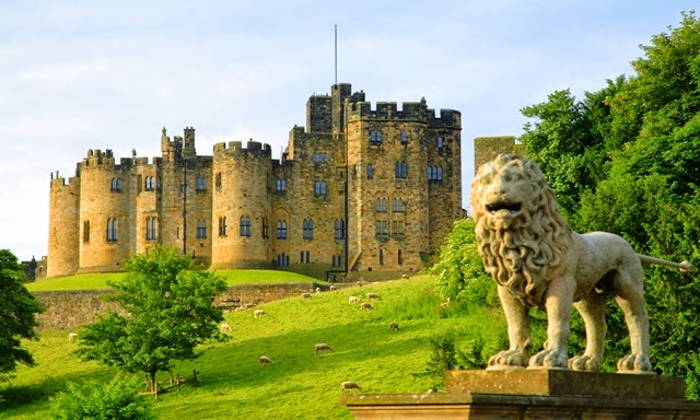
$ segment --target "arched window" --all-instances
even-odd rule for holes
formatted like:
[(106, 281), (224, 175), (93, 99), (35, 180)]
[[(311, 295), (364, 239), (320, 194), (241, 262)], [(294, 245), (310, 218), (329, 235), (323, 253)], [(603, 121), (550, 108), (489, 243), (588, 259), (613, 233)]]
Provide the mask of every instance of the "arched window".
[(83, 223), (83, 241), (84, 243), (88, 243), (90, 239), (90, 224), (89, 220), (85, 220)]
[(314, 192), (316, 196), (321, 196), (326, 195), (327, 191), (326, 181), (316, 181), (314, 185)]
[(146, 240), (155, 240), (157, 235), (157, 231), (156, 218), (154, 217), (149, 217), (148, 219), (147, 217), (146, 230)]
[(114, 192), (121, 192), (122, 190), (122, 182), (120, 178), (113, 178), (111, 181), (111, 191)]
[(277, 223), (277, 228), (276, 235), (277, 239), (286, 239), (287, 237), (287, 226), (286, 221), (280, 219)]
[(154, 177), (152, 176), (148, 176), (146, 177), (145, 178), (144, 185), (144, 189), (148, 191), (150, 191), (154, 190), (155, 187), (154, 182)]
[(387, 210), (387, 199), (385, 198), (380, 198), (376, 200), (375, 206), (376, 212), (386, 212)]
[(240, 236), (244, 236), (246, 237), (250, 236), (251, 232), (251, 227), (250, 218), (247, 216), (242, 216), (240, 220)]
[(207, 237), (206, 228), (206, 222), (204, 221), (198, 221), (197, 224), (196, 233), (196, 237), (199, 238), (205, 238)]
[(219, 224), (218, 228), (219, 234), (220, 237), (224, 237), (227, 236), (227, 223), (226, 218), (227, 217), (223, 216), (219, 218)]
[(404, 202), (401, 199), (395, 198), (392, 203), (392, 211), (395, 212), (404, 212), (406, 211)]
[(313, 237), (313, 233), (314, 225), (312, 219), (305, 219), (303, 222), (303, 239), (312, 239)]
[(344, 239), (345, 235), (345, 231), (344, 222), (342, 219), (336, 219), (334, 223), (334, 228), (335, 236), (334, 234), (335, 239)]
[(115, 218), (108, 218), (107, 223), (107, 241), (112, 242), (117, 241), (118, 239), (118, 234), (117, 230), (118, 226), (117, 221)]

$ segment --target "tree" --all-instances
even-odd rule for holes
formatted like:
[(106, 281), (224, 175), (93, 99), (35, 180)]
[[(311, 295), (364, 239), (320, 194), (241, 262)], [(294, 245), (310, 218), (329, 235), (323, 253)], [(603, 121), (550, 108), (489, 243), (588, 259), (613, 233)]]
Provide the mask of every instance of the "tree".
[(106, 384), (68, 384), (68, 393), (61, 393), (52, 403), (52, 417), (57, 420), (89, 419), (100, 420), (150, 420), (155, 418), (152, 413), (152, 403), (137, 394), (138, 384), (121, 378), (117, 376)]
[(194, 350), (197, 345), (209, 339), (221, 340), (225, 338), (218, 330), (218, 323), (223, 320), (222, 311), (212, 305), (215, 296), (226, 289), (225, 282), (212, 273), (193, 270), (191, 260), (177, 255), (176, 250), (158, 246), (146, 254), (133, 256), (126, 264), (129, 272), (124, 280), (110, 284), (117, 292), (108, 296), (108, 300), (118, 303), (127, 315), (111, 312), (95, 323), (84, 327), (79, 334), (80, 342), (78, 353), (83, 360), (97, 360), (109, 365), (114, 365), (128, 372), (146, 372), (149, 392), (157, 396), (156, 372), (172, 369), (174, 360), (194, 359), (200, 355)]
[(16, 369), (18, 363), (22, 363), (30, 366), (34, 364), (31, 352), (21, 347), (21, 339), (37, 339), (35, 328), (37, 324), (35, 314), (41, 311), (40, 305), (24, 286), (25, 274), (15, 255), (3, 248), (0, 252), (0, 378), (4, 375), (10, 373)]

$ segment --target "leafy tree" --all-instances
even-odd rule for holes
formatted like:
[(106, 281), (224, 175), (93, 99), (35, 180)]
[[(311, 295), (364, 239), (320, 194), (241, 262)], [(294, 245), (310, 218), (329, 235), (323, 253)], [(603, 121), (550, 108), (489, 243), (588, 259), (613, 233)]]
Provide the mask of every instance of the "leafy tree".
[(177, 255), (175, 250), (157, 246), (147, 254), (134, 256), (126, 263), (130, 272), (124, 280), (110, 284), (117, 291), (108, 296), (108, 300), (118, 303), (127, 315), (112, 312), (95, 323), (84, 327), (79, 334), (81, 341), (78, 353), (83, 360), (97, 360), (109, 365), (115, 365), (128, 372), (146, 372), (150, 391), (157, 395), (156, 375), (158, 371), (168, 370), (172, 368), (174, 360), (194, 359), (200, 355), (195, 350), (195, 346), (211, 338), (222, 340), (226, 337), (217, 330), (217, 324), (224, 319), (221, 310), (212, 305), (215, 296), (226, 289), (225, 282), (212, 273), (192, 270), (192, 264), (189, 259)]
[(133, 381), (124, 380), (117, 376), (107, 384), (68, 384), (68, 393), (61, 393), (52, 403), (52, 418), (58, 420), (90, 419), (97, 420), (146, 420), (155, 419), (151, 412), (153, 403), (137, 394), (139, 385)]
[(0, 379), (15, 370), (18, 362), (31, 366), (35, 364), (30, 352), (21, 347), (20, 339), (38, 339), (34, 328), (38, 325), (34, 315), (42, 310), (39, 304), (24, 286), (25, 274), (16, 256), (6, 249), (1, 249), (0, 254)]

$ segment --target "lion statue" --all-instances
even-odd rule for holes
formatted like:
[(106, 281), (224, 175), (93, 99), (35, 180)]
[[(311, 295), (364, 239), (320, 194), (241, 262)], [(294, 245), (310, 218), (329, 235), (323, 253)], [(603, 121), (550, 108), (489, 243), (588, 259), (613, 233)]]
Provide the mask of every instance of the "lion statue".
[[(603, 357), (606, 328), (604, 309), (606, 298), (612, 294), (623, 312), (630, 336), (631, 353), (619, 360), (617, 364), (618, 373), (650, 373), (648, 319), (645, 307), (641, 261), (628, 242), (619, 236), (603, 232), (580, 234), (573, 232), (561, 214), (553, 193), (538, 165), (527, 159), (502, 153), (492, 161), (481, 166), (472, 184), (471, 207), (476, 225), (476, 238), (479, 252), (486, 270), (496, 282), (508, 327), (509, 348), (492, 356), (489, 361), (489, 369), (503, 369), (521, 367), (598, 371)], [(543, 350), (528, 358), (530, 339), (528, 312), (529, 307), (542, 307), (547, 311), (547, 338)], [(572, 306), (576, 308), (584, 320), (586, 332), (586, 348), (583, 354), (568, 358), (567, 351)]]

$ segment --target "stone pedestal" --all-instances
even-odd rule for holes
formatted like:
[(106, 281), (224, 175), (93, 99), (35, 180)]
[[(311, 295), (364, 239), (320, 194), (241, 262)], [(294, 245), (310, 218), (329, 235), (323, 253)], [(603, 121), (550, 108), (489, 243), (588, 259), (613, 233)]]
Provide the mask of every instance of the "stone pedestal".
[(684, 401), (684, 388), (682, 379), (657, 376), (577, 372), (565, 370), (532, 370), (520, 369), (504, 371), (451, 371), (446, 374), (447, 392), (409, 394), (345, 395), (344, 401), (350, 411), (360, 420), (438, 419), (442, 420), (461, 419), (672, 419), (700, 419), (700, 404)]

